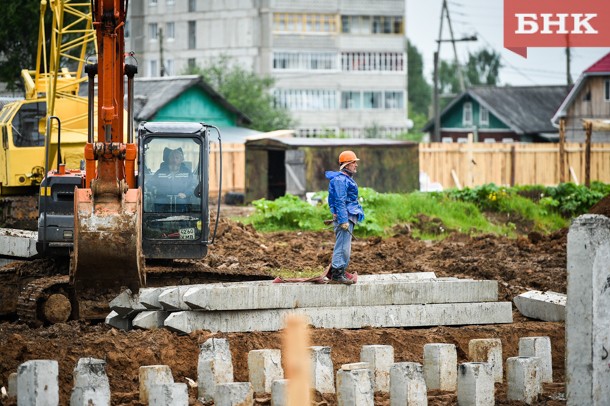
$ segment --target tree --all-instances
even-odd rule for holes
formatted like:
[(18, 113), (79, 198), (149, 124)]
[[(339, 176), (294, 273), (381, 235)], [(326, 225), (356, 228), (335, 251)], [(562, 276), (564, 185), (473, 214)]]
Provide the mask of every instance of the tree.
[(423, 58), (421, 54), (415, 46), (409, 41), (407, 44), (408, 70), (407, 86), (409, 106), (412, 112), (421, 115), (428, 116), (431, 101), (432, 87), (426, 80), (424, 76)]
[(260, 77), (253, 72), (247, 71), (231, 62), (227, 56), (222, 56), (204, 67), (195, 66), (186, 70), (184, 74), (197, 74), (228, 101), (252, 120), (250, 128), (261, 131), (270, 131), (293, 127), (294, 123), (288, 111), (274, 107), (274, 100), (270, 92), (274, 84), (274, 79), (268, 76)]
[(465, 70), (467, 82), (471, 85), (490, 85), (494, 86), (498, 84), (499, 80), (499, 71), (502, 66), (500, 60), (501, 55), (494, 50), (482, 49), (473, 54), (470, 52), (468, 61)]
[(0, 0), (0, 7), (3, 15), (0, 21), (0, 82), (6, 83), (8, 90), (13, 91), (23, 88), (20, 79), (20, 73), (22, 69), (35, 69), (38, 38), (38, 25), (40, 10), (40, 0)]
[(439, 94), (444, 95), (455, 95), (461, 92), (457, 66), (454, 61), (450, 62), (443, 60), (441, 60), (439, 64), (438, 74), (439, 78)]

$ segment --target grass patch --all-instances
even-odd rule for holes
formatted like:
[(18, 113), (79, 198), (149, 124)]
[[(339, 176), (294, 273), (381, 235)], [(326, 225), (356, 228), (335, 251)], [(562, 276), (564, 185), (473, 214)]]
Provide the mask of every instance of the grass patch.
[[(610, 188), (603, 184), (596, 184), (591, 190), (568, 184), (563, 184), (553, 188), (538, 186), (507, 188), (489, 184), (473, 188), (430, 193), (416, 192), (406, 194), (392, 193), (379, 193), (369, 188), (360, 188), (360, 201), (365, 211), (365, 220), (356, 227), (355, 235), (360, 237), (393, 235), (396, 225), (409, 224), (413, 236), (422, 239), (443, 239), (454, 231), (473, 235), (489, 233), (512, 237), (532, 231), (550, 233), (568, 226), (572, 215), (584, 212), (603, 197)], [(288, 194), (273, 201), (263, 199), (253, 202), (255, 213), (242, 221), (261, 231), (280, 231), (301, 230), (318, 231), (329, 229), (322, 221), (332, 218), (326, 201), (328, 192), (318, 192), (315, 197), (320, 203), (313, 205)]]

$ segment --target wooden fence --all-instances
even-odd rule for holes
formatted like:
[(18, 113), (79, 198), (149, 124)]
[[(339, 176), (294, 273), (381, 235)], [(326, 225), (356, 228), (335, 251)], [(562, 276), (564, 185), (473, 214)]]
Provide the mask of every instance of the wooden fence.
[[(560, 173), (560, 159), (559, 144), (499, 144), (477, 143), (431, 143), (420, 144), (419, 157), (420, 171), (426, 172), (432, 182), (438, 182), (445, 188), (465, 186), (475, 186), (491, 183), (499, 185), (557, 185), (561, 180), (584, 184), (585, 178), (585, 161), (586, 145), (582, 143), (566, 143), (564, 157), (565, 161), (563, 178)], [(610, 183), (610, 144), (593, 143), (591, 147), (590, 179)]]
[[(222, 193), (223, 197), (227, 192), (245, 193), (245, 145), (238, 143), (233, 144), (229, 143), (222, 143)], [(212, 143), (210, 150), (209, 175), (210, 196), (217, 196), (219, 188), (220, 169), (220, 165), (219, 161), (220, 153), (217, 143)]]
[[(499, 185), (555, 185), (561, 182), (560, 173), (559, 144), (505, 144), (467, 143), (422, 143), (419, 147), (419, 168), (429, 176), (431, 182), (438, 182), (445, 188), (460, 186), (475, 186), (491, 183)], [(223, 143), (222, 195), (230, 192), (245, 193), (245, 144), (236, 144)], [(585, 143), (566, 143), (565, 148), (565, 169), (563, 180), (583, 184), (585, 177)], [(593, 143), (591, 147), (590, 179), (610, 183), (610, 144)], [(212, 142), (210, 156), (210, 194), (217, 197), (219, 174), (219, 155), (218, 144)], [(362, 170), (366, 170), (366, 163), (363, 163)]]

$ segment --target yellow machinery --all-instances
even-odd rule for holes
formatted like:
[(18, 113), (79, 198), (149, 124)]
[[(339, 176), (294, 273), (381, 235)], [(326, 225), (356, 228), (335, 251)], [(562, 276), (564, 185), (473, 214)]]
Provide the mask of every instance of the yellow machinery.
[[(61, 159), (68, 167), (79, 168), (83, 156), (82, 152), (87, 140), (87, 116), (88, 110), (87, 97), (78, 96), (80, 84), (88, 79), (83, 72), (87, 60), (95, 59), (97, 52), (96, 36), (92, 25), (90, 1), (52, 0), (42, 0), (40, 6), (39, 35), (36, 66), (35, 70), (22, 70), (21, 75), (24, 81), (25, 99), (6, 104), (0, 112), (0, 195), (4, 204), (12, 202), (5, 196), (16, 195), (33, 195), (44, 176), (46, 127), (47, 117), (56, 115), (61, 121)], [(57, 157), (57, 127), (52, 127), (50, 157)], [(49, 38), (45, 34), (45, 15), (50, 11), (52, 18), (52, 29)], [(34, 211), (29, 213), (35, 219), (38, 214)], [(4, 207), (3, 216), (10, 215)]]

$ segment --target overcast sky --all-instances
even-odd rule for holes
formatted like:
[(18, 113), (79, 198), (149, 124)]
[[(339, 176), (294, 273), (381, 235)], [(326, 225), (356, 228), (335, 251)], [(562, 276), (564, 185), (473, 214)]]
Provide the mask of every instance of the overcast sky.
[[(500, 73), (501, 84), (520, 85), (566, 84), (566, 63), (565, 48), (528, 48), (528, 58), (526, 59), (503, 48), (503, 0), (447, 0), (455, 37), (460, 38), (476, 34), (479, 41), (456, 43), (460, 64), (465, 64), (469, 52), (475, 52), (482, 48), (491, 48), (502, 54), (501, 62), (503, 66)], [(407, 35), (412, 44), (416, 46), (424, 58), (424, 68), (427, 78), (431, 81), (433, 66), (433, 57), (439, 32), (442, 0), (407, 0)], [(572, 48), (571, 69), (573, 81), (577, 79), (580, 73), (609, 52), (610, 48)], [(443, 43), (441, 47), (441, 59), (452, 60), (454, 56), (451, 43)], [(451, 38), (446, 19), (443, 25), (443, 39)]]

